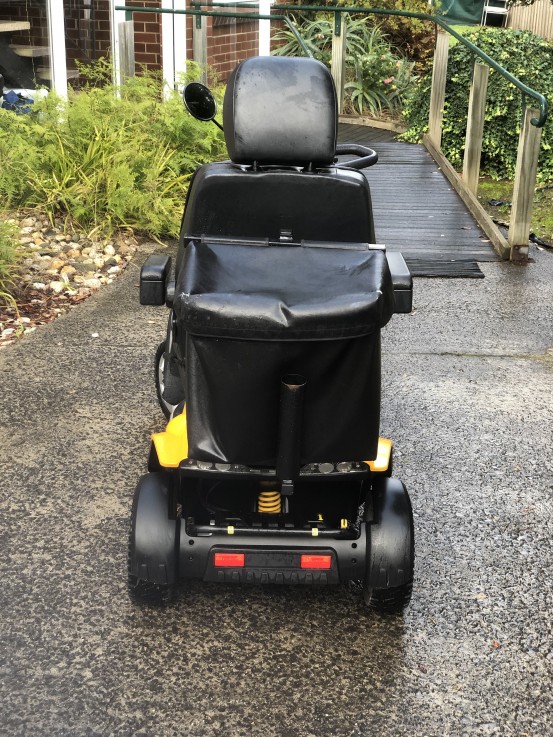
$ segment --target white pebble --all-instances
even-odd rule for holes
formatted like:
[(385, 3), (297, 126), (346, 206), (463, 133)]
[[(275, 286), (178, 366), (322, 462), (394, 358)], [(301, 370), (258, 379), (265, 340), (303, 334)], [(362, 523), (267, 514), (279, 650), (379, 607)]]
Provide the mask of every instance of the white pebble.
[(64, 282), (58, 281), (52, 281), (49, 286), (51, 291), (52, 291), (56, 294), (60, 294), (64, 291), (65, 287), (66, 286)]

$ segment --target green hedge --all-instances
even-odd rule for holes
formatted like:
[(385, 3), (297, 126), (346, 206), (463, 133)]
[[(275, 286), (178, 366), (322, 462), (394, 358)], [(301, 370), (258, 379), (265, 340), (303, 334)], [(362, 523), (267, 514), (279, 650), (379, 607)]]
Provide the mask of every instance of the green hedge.
[[(490, 68), (482, 153), (481, 172), (495, 179), (512, 179), (514, 175), (522, 109), (522, 97), (520, 92), (497, 72)], [(463, 32), (465, 36), (525, 84), (543, 94), (553, 103), (553, 45), (528, 32), (509, 29), (480, 28)], [(443, 127), (442, 150), (455, 168), (461, 169), (463, 158), (469, 93), (473, 64), (472, 54), (462, 43), (452, 41), (450, 50)], [(420, 82), (416, 92), (407, 103), (404, 114), (408, 129), (404, 139), (415, 142), (427, 129), (431, 79), (429, 75)], [(543, 130), (538, 176), (540, 182), (553, 180), (553, 110)]]

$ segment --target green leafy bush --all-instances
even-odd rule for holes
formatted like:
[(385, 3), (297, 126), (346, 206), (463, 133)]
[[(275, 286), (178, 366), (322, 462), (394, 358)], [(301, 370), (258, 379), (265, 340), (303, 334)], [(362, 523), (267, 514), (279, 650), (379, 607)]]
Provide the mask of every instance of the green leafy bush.
[[(346, 42), (346, 62), (345, 109), (362, 114), (367, 112), (372, 115), (377, 115), (384, 109), (396, 112), (400, 110), (406, 97), (412, 89), (414, 80), (412, 73), (413, 64), (401, 55), (395, 53), (378, 27), (373, 25), (365, 16), (352, 19), (345, 14)], [(315, 58), (330, 67), (332, 46), (333, 20), (328, 14), (318, 14), (314, 19), (299, 18), (295, 21), (298, 31)], [(273, 40), (281, 44), (273, 51), (277, 55), (301, 56), (303, 52), (296, 38), (288, 29), (284, 28), (276, 33)]]
[(0, 221), (0, 305), (8, 304), (15, 307), (15, 302), (11, 292), (15, 286), (15, 280), (18, 256), (17, 257), (16, 241), (17, 229), (15, 225), (6, 221)]
[(175, 91), (165, 100), (159, 75), (147, 73), (128, 80), (117, 94), (110, 81), (111, 70), (105, 61), (84, 69), (92, 81), (77, 92), (71, 92), (66, 103), (51, 95), (35, 104), (33, 114), (21, 116), (0, 109), (0, 155), (4, 164), (0, 173), (0, 197), (6, 209), (27, 206), (45, 208), (50, 215), (67, 215), (84, 228), (108, 232), (115, 227), (127, 226), (156, 235), (177, 234), (190, 173), (200, 164), (224, 155), (224, 145), (217, 127), (197, 122), (186, 112), (180, 97)]
[[(490, 69), (482, 151), (481, 172), (495, 179), (514, 178), (522, 108), (521, 93), (496, 71)], [(528, 32), (509, 29), (479, 28), (467, 31), (464, 35), (526, 85), (553, 99), (553, 45)], [(455, 168), (461, 169), (464, 150), (469, 91), (473, 65), (472, 53), (458, 41), (450, 47), (443, 127), (442, 150)], [(409, 127), (405, 136), (406, 140), (415, 141), (427, 130), (431, 79), (428, 75), (421, 81), (415, 94), (409, 99), (404, 110), (404, 116)], [(538, 181), (553, 181), (553, 116), (550, 116), (543, 132), (538, 174)], [(527, 99), (528, 105), (534, 102)]]
[[(351, 105), (355, 112), (362, 114), (367, 110), (373, 115), (378, 114), (385, 108), (394, 113), (399, 113), (414, 84), (415, 78), (412, 73), (413, 64), (395, 54), (377, 27), (372, 27), (366, 36), (361, 47), (352, 59), (353, 80), (347, 81), (344, 90), (351, 96)], [(351, 25), (364, 23), (364, 19), (359, 19)]]

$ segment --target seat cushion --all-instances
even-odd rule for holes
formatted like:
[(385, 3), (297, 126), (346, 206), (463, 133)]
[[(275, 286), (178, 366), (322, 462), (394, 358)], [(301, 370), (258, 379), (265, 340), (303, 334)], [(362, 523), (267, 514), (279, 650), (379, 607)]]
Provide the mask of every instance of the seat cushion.
[(329, 340), (363, 336), (377, 331), (387, 323), (394, 311), (393, 287), (384, 250), (370, 250), (367, 244), (338, 245), (329, 243), (298, 246), (240, 245), (223, 243), (191, 242), (186, 249), (184, 264), (176, 286), (175, 309), (179, 326), (185, 332), (197, 335), (237, 338), (244, 340)]

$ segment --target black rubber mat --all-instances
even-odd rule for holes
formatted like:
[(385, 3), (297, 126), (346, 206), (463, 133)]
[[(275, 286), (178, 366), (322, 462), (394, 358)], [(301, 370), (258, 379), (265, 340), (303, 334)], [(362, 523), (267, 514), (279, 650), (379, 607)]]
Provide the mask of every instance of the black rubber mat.
[(422, 258), (414, 256), (410, 256), (406, 254), (404, 258), (413, 277), (467, 278), (485, 278), (477, 262), (473, 259), (464, 259), (460, 257), (454, 260), (441, 260)]

